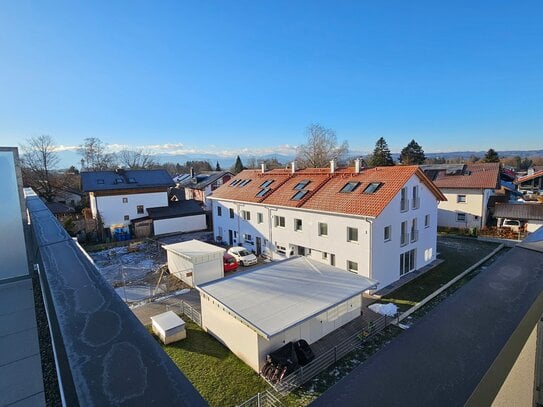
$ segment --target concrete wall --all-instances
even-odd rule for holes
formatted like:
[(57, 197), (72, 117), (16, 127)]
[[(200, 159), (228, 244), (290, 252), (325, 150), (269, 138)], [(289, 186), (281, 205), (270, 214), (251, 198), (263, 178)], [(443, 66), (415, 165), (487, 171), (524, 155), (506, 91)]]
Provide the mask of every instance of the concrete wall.
[(196, 215), (183, 217), (157, 220), (153, 221), (154, 227), (154, 234), (157, 235), (172, 233), (177, 233), (194, 231), (207, 229), (207, 226), (205, 214)]
[[(131, 220), (148, 216), (147, 208), (160, 207), (168, 206), (168, 196), (166, 191), (162, 192), (143, 193), (122, 195), (122, 194), (110, 196), (100, 196), (96, 197), (94, 194), (90, 194), (91, 206), (93, 217), (96, 217), (97, 211), (100, 213), (105, 228), (114, 225), (129, 225)], [(137, 206), (143, 205), (144, 209), (142, 214), (137, 214)], [(125, 215), (129, 215), (129, 220), (124, 220)], [(127, 199), (126, 203), (123, 202), (123, 198)]]
[(183, 281), (191, 287), (211, 281), (219, 279), (224, 277), (223, 260), (221, 255), (210, 256), (208, 261), (195, 263), (169, 250), (167, 252), (168, 268), (171, 273)]
[(543, 227), (543, 221), (540, 221), (532, 220), (527, 222), (526, 227), (527, 232), (534, 232), (540, 228), (542, 225)]
[[(456, 189), (444, 189), (440, 190), (446, 197), (448, 201), (440, 202), (438, 206), (438, 226), (446, 227), (465, 228), (469, 228), (473, 227), (480, 228), (483, 226), (486, 219), (486, 209), (489, 197), (493, 194), (492, 190)], [(457, 213), (466, 213), (466, 220), (462, 222), (457, 221)], [(458, 195), (466, 195), (466, 202), (457, 202)]]
[[(224, 344), (238, 357), (257, 372), (260, 371), (258, 352), (258, 346), (257, 333), (252, 329), (234, 317), (219, 303), (206, 295), (201, 294), (201, 303), (202, 327)], [(226, 380), (235, 380), (235, 378), (223, 378)]]

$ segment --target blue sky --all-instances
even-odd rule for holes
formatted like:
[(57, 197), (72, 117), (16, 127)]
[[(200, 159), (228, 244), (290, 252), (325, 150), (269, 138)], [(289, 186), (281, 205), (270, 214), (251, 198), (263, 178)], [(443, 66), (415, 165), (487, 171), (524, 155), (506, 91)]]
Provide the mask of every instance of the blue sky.
[(19, 0), (0, 2), (0, 145), (16, 145), (26, 138), (47, 133), (66, 148), (80, 144), (85, 137), (98, 137), (112, 145), (144, 146), (156, 152), (211, 152), (228, 155), (240, 152), (250, 154), (287, 151), (304, 141), (304, 128), (315, 121), (336, 131), (339, 140), (347, 140), (353, 150), (370, 151), (378, 137), (384, 136), (393, 151), (398, 151), (414, 137), (427, 152), (466, 150), (543, 149), (543, 1), (522, 2), (480, 1), (388, 1), (384, 2), (254, 1), (207, 2), (159, 1), (72, 1), (30, 2)]

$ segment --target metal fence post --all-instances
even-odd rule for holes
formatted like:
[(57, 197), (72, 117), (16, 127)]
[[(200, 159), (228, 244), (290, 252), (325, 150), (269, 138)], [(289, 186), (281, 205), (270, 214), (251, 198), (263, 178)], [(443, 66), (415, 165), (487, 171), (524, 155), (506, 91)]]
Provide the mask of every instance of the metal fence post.
[(335, 346), (334, 349), (334, 363), (338, 362), (337, 361), (337, 346)]
[(260, 397), (261, 393), (257, 393), (257, 406), (259, 407), (261, 406)]

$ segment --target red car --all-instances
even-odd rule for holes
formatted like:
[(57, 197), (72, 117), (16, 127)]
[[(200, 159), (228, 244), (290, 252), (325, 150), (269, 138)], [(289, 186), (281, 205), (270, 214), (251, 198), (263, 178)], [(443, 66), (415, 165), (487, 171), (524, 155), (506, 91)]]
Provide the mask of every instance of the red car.
[(235, 257), (227, 253), (225, 253), (223, 257), (223, 264), (224, 272), (233, 271), (237, 270), (239, 264)]

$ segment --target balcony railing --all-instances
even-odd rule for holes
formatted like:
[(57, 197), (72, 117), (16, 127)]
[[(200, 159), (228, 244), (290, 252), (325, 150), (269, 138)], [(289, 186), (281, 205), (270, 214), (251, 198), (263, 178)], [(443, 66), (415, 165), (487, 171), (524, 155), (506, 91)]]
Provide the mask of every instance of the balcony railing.
[(417, 230), (411, 230), (411, 242), (415, 242), (419, 240), (418, 239), (419, 231)]
[(420, 206), (420, 197), (417, 197), (412, 199), (412, 209), (418, 209)]
[(94, 405), (98, 406), (119, 405), (206, 405), (205, 401), (108, 283), (104, 279), (86, 253), (67, 233), (41, 200), (29, 189), (25, 189), (25, 197), (30, 226), (30, 238), (27, 247), (30, 260), (38, 272), (50, 333), (62, 402), (64, 406)]
[(400, 203), (400, 206), (401, 212), (406, 212), (409, 208), (409, 200), (407, 199), (402, 199)]
[(407, 233), (402, 233), (401, 236), (401, 245), (404, 246), (408, 244), (409, 242), (409, 234)]

